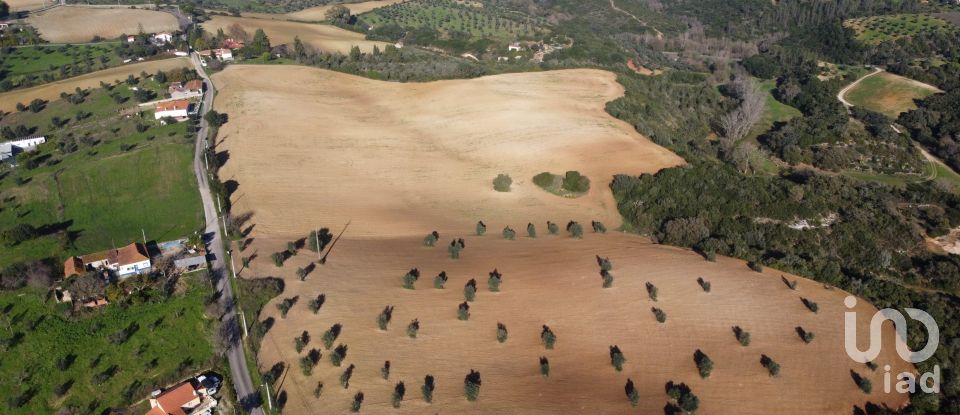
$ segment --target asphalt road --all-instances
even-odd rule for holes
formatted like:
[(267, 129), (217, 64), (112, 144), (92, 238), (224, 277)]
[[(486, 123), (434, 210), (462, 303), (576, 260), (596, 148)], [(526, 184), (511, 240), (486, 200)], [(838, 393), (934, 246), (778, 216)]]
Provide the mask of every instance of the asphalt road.
[(217, 207), (210, 191), (204, 158), (209, 128), (207, 121), (202, 118), (212, 107), (215, 91), (214, 85), (206, 75), (196, 53), (192, 53), (191, 60), (196, 70), (204, 80), (207, 90), (203, 98), (200, 111), (200, 125), (195, 148), (194, 171), (197, 178), (206, 221), (204, 237), (210, 257), (210, 274), (216, 284), (225, 313), (222, 319), (223, 325), (228, 328), (227, 341), (229, 348), (226, 352), (231, 372), (231, 377), (240, 405), (254, 415), (264, 415), (257, 393), (257, 389), (252, 383), (244, 353), (234, 298), (229, 281), (229, 274), (222, 257), (225, 252), (219, 222)]

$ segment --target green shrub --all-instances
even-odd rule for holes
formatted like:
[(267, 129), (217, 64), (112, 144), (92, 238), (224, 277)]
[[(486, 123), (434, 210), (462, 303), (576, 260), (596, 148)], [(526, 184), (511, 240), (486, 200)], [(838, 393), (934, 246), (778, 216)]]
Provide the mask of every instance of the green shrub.
[(632, 407), (636, 407), (639, 402), (639, 394), (632, 380), (628, 378), (625, 387), (625, 392)]
[(324, 345), (325, 349), (329, 350), (332, 346), (333, 342), (337, 339), (342, 329), (342, 325), (340, 323), (336, 323), (322, 335), (321, 340)]
[(623, 367), (626, 360), (622, 352), (617, 345), (611, 345), (610, 348), (610, 353), (611, 363), (618, 372), (622, 371)]
[(533, 177), (533, 183), (538, 186), (542, 188), (547, 189), (551, 188), (554, 184), (555, 178), (556, 176), (549, 172), (543, 172)]
[(296, 271), (296, 275), (300, 281), (304, 281), (307, 274), (307, 270), (304, 268), (298, 268)]
[(502, 281), (502, 275), (495, 269), (489, 273), (488, 283), (488, 287), (489, 291), (494, 292), (500, 292), (500, 285)]
[(527, 228), (528, 237), (532, 238), (536, 238), (537, 235), (535, 225), (531, 224), (533, 223), (528, 223)]
[(806, 343), (808, 344), (812, 342), (814, 338), (815, 337), (813, 332), (810, 332), (806, 330), (799, 326), (797, 328), (796, 326), (796, 331), (801, 339)]
[(548, 349), (553, 349), (556, 341), (556, 335), (552, 331), (547, 325), (542, 325), (541, 339), (547, 350)]
[(602, 258), (598, 255), (596, 255), (596, 259), (598, 264), (603, 271), (608, 271), (612, 270), (612, 263), (607, 256), (607, 258)]
[(464, 291), (464, 297), (466, 301), (470, 302), (474, 301), (476, 293), (476, 279), (471, 279), (465, 284)]
[(419, 279), (420, 273), (417, 268), (413, 268), (405, 274), (402, 279), (403, 283), (403, 288), (408, 289), (414, 289), (414, 283)]
[(607, 229), (604, 224), (598, 221), (592, 221), (591, 224), (594, 232), (597, 233), (606, 233)]
[(421, 389), (424, 401), (428, 403), (432, 403), (433, 392), (435, 388), (434, 379), (432, 375), (426, 375), (424, 379), (424, 383)]
[(581, 239), (583, 235), (583, 230), (582, 225), (574, 221), (570, 221), (567, 226), (567, 230), (573, 238)]
[(762, 264), (760, 262), (756, 261), (751, 261), (746, 265), (752, 270), (756, 272), (762, 272), (763, 268)]
[(797, 280), (788, 280), (785, 276), (781, 275), (781, 279), (784, 283), (786, 285), (792, 290), (796, 290), (797, 284)]
[(508, 226), (506, 227), (505, 227), (502, 233), (504, 238), (508, 240), (514, 240), (516, 235), (516, 233), (513, 229)]
[(780, 368), (779, 364), (772, 359), (766, 355), (761, 355), (761, 365), (767, 369), (771, 377), (775, 377), (779, 375)]
[(334, 351), (330, 353), (330, 360), (333, 366), (339, 367), (344, 359), (346, 358), (347, 352), (348, 349), (346, 345), (340, 344), (334, 349)]
[(304, 376), (310, 376), (312, 372), (314, 365), (308, 356), (304, 356), (299, 360), (300, 367)]
[(548, 221), (547, 224), (548, 232), (553, 235), (554, 235), (558, 234), (559, 230), (559, 229), (558, 225), (552, 222)]
[(276, 267), (282, 267), (284, 263), (285, 257), (283, 253), (279, 252), (276, 252), (271, 255), (271, 258), (273, 262)]
[(664, 323), (666, 320), (666, 313), (661, 309), (656, 307), (652, 307), (651, 310), (652, 311), (654, 315), (656, 320), (660, 323)]
[(649, 282), (645, 283), (647, 293), (648, 292), (649, 297), (652, 301), (656, 302), (658, 297), (658, 290), (656, 286)]
[(354, 398), (351, 404), (351, 412), (358, 413), (362, 405), (364, 399), (364, 395), (362, 391), (361, 392), (357, 392), (357, 394), (355, 394)]
[(378, 326), (380, 330), (386, 330), (392, 318), (392, 312), (394, 308), (393, 306), (386, 306), (381, 312), (378, 316), (377, 321)]
[(493, 179), (493, 185), (495, 190), (499, 192), (509, 192), (512, 184), (512, 180), (510, 176), (506, 174), (501, 173), (497, 177)]
[(445, 284), (448, 279), (447, 275), (446, 275), (445, 271), (441, 271), (435, 278), (433, 284), (435, 289), (443, 289)]
[(419, 319), (414, 319), (408, 324), (407, 331), (407, 335), (411, 338), (416, 338), (419, 330), (420, 328), (420, 324), (418, 320)]
[(399, 408), (405, 394), (405, 386), (402, 380), (395, 385), (394, 391), (391, 397), (391, 403), (394, 408)]
[(508, 332), (506, 326), (498, 321), (497, 326), (497, 339), (499, 343), (503, 343), (507, 340), (508, 336)]
[(745, 331), (739, 326), (734, 326), (732, 329), (738, 342), (745, 347), (749, 345), (751, 340), (749, 332)]
[(856, 384), (861, 390), (864, 393), (869, 395), (872, 391), (872, 382), (868, 379), (862, 376), (855, 372), (851, 371), (854, 376), (854, 380)]
[(613, 283), (614, 279), (613, 275), (609, 272), (605, 270), (601, 270), (600, 273), (602, 280), (602, 287), (605, 288), (611, 288)]
[(294, 297), (286, 298), (276, 305), (281, 314), (281, 318), (286, 318), (287, 314), (292, 307), (298, 300), (299, 296)]
[(304, 330), (301, 335), (295, 338), (295, 349), (299, 354), (303, 349), (310, 341), (310, 337), (308, 331)]
[(318, 382), (313, 392), (315, 399), (319, 399), (322, 394), (324, 385), (322, 381), (318, 381)]
[(466, 302), (462, 302), (458, 307), (458, 319), (464, 321), (468, 320), (470, 315), (469, 312), (470, 305)]
[(291, 241), (287, 243), (287, 252), (289, 252), (291, 256), (293, 256), (297, 255), (297, 246), (296, 242)]
[(704, 353), (699, 349), (694, 352), (694, 360), (698, 369), (700, 376), (705, 379), (709, 377), (713, 369), (713, 363), (711, 359)]
[(349, 388), (349, 382), (352, 376), (352, 374), (355, 368), (355, 364), (350, 364), (344, 371), (341, 375), (340, 382), (341, 386), (345, 389)]
[(316, 298), (311, 300), (308, 304), (308, 308), (315, 314), (319, 313), (318, 312), (325, 302), (325, 294), (320, 293)]
[(453, 240), (448, 247), (448, 253), (451, 259), (459, 259), (460, 255), (460, 252), (464, 249), (465, 245), (463, 239)]
[(472, 369), (471, 369), (469, 374), (465, 376), (464, 385), (464, 390), (466, 397), (468, 401), (476, 401), (479, 396), (481, 384), (481, 380), (480, 373)]
[(806, 298), (801, 298), (802, 303), (813, 313), (817, 313), (819, 308), (817, 303), (810, 300)]
[(548, 378), (550, 373), (550, 366), (547, 357), (543, 356), (542, 355), (539, 359), (539, 363), (541, 375), (545, 378)]
[(706, 281), (701, 277), (698, 277), (697, 282), (701, 287), (704, 292), (709, 293), (711, 290), (711, 286), (710, 282)]
[(486, 230), (486, 226), (483, 221), (479, 221), (476, 225), (476, 233), (478, 236), (482, 236), (485, 234)]
[(431, 233), (426, 235), (423, 240), (423, 244), (426, 246), (431, 247), (435, 246), (435, 245), (439, 238), (439, 234), (435, 231)]
[(570, 192), (579, 193), (588, 192), (590, 185), (590, 181), (586, 176), (582, 176), (578, 171), (567, 171), (562, 181), (562, 188)]
[(390, 368), (391, 366), (390, 361), (385, 361), (383, 366), (381, 369), (381, 376), (384, 380), (388, 380), (389, 378), (390, 372)]

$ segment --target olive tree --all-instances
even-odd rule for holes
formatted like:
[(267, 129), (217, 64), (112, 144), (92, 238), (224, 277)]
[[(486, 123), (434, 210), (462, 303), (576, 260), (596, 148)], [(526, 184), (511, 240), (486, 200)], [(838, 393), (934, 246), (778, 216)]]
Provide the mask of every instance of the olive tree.
[(498, 322), (497, 325), (497, 339), (499, 343), (503, 343), (507, 340), (508, 336), (508, 332), (506, 326), (500, 322)]
[(713, 363), (711, 359), (703, 352), (699, 349), (697, 349), (694, 354), (694, 360), (698, 369), (700, 376), (705, 379), (709, 377), (713, 369)]
[(435, 388), (434, 377), (431, 375), (426, 375), (424, 379), (424, 383), (421, 388), (422, 395), (425, 402), (431, 403), (433, 398), (433, 392)]
[(448, 279), (447, 275), (445, 271), (442, 271), (435, 277), (433, 285), (435, 289), (443, 289), (445, 284), (446, 283)]
[(413, 268), (404, 275), (402, 279), (403, 284), (403, 288), (408, 289), (414, 289), (414, 283), (419, 279), (420, 273), (417, 268)]
[(539, 359), (539, 363), (541, 375), (545, 378), (548, 378), (550, 373), (550, 366), (548, 358), (542, 355)]
[(542, 325), (541, 339), (547, 350), (548, 349), (553, 349), (556, 341), (556, 335), (552, 331), (547, 325)]
[(378, 326), (380, 330), (386, 330), (392, 318), (392, 312), (395, 307), (387, 305), (381, 312), (378, 316), (377, 321)]
[(468, 401), (476, 401), (479, 396), (481, 384), (481, 377), (479, 372), (471, 369), (464, 379), (464, 390), (466, 397)]
[(618, 372), (622, 371), (624, 364), (626, 360), (620, 348), (616, 345), (609, 346), (610, 352), (611, 363)]
[(420, 328), (420, 324), (418, 319), (414, 319), (408, 324), (407, 329), (407, 335), (411, 338), (416, 338), (419, 330)]

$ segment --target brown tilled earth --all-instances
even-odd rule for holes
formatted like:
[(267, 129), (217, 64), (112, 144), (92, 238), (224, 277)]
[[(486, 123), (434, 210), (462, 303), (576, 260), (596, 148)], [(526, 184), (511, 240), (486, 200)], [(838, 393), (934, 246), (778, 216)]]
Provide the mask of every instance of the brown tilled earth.
[(371, 52), (375, 44), (382, 51), (386, 46), (387, 42), (372, 41), (366, 40), (363, 34), (350, 31), (334, 26), (328, 25), (246, 17), (215, 16), (210, 20), (203, 23), (202, 27), (209, 32), (214, 33), (221, 29), (228, 33), (231, 26), (238, 25), (252, 37), (258, 28), (263, 29), (273, 45), (286, 44), (293, 44), (295, 37), (299, 37), (303, 43), (326, 52), (332, 52), (349, 53), (353, 46), (357, 46), (364, 52)]
[[(844, 354), (843, 332), (844, 293), (801, 278), (796, 292), (787, 288), (776, 270), (754, 273), (742, 261), (722, 258), (711, 264), (692, 252), (653, 244), (637, 236), (615, 233), (586, 235), (583, 240), (546, 234), (542, 223), (538, 239), (503, 240), (495, 230), (482, 237), (472, 236), (472, 228), (442, 235), (442, 242), (463, 235), (467, 244), (460, 260), (447, 259), (445, 247), (424, 248), (418, 237), (377, 240), (348, 238), (350, 231), (335, 246), (327, 261), (300, 283), (291, 273), (317, 257), (304, 250), (279, 270), (268, 262), (269, 252), (282, 249), (282, 243), (258, 245), (261, 258), (244, 275), (284, 275), (288, 286), (282, 297), (301, 296), (286, 319), (281, 318), (272, 300), (261, 317), (277, 319), (264, 342), (259, 359), (264, 369), (281, 360), (291, 367), (281, 388), (287, 398), (285, 414), (347, 413), (353, 394), (362, 390), (366, 396), (362, 413), (494, 413), (498, 414), (613, 413), (660, 413), (668, 400), (663, 388), (667, 381), (685, 382), (701, 400), (700, 414), (847, 414), (868, 400), (900, 408), (908, 396), (883, 393), (882, 369), (874, 372)], [(311, 377), (301, 374), (298, 360), (311, 348), (322, 348), (321, 334), (335, 322), (344, 325), (338, 342), (349, 346), (344, 367), (332, 367), (327, 350)], [(892, 326), (887, 325), (879, 365), (891, 364), (896, 373), (912, 369), (895, 355)], [(479, 290), (468, 321), (456, 320), (457, 305), (463, 301), (462, 287), (471, 278), (477, 279)], [(470, 369), (479, 370), (483, 381), (480, 400), (472, 404), (464, 399), (462, 381)], [(609, 256), (614, 265), (614, 287), (603, 290), (594, 255)], [(699, 378), (692, 354), (699, 348), (716, 363), (712, 375), (706, 380)], [(436, 377), (437, 389), (431, 406), (421, 400), (420, 387), (426, 374)], [(627, 378), (633, 379), (640, 392), (640, 407), (631, 409), (622, 389)], [(394, 383), (403, 380), (408, 392), (399, 412), (389, 406)], [(608, 346), (618, 344), (628, 360), (620, 374), (610, 364)], [(555, 349), (546, 351), (539, 338), (542, 324), (548, 324), (558, 337)], [(395, 306), (392, 323), (386, 332), (377, 329), (376, 317), (386, 305)], [(873, 394), (865, 396), (852, 381), (850, 369), (872, 379)], [(501, 293), (487, 291), (487, 274), (496, 267), (504, 276)], [(781, 364), (781, 376), (772, 379), (759, 363), (762, 353)], [(414, 291), (401, 288), (401, 277), (414, 266), (422, 272)], [(293, 339), (306, 329), (313, 338), (303, 354), (296, 354)], [(742, 348), (730, 329), (737, 324), (751, 333), (752, 343)], [(874, 308), (862, 300), (857, 309), (861, 327), (866, 329)], [(341, 387), (338, 378), (349, 363), (357, 366), (348, 390)], [(308, 301), (323, 292), (327, 301), (316, 316), (307, 307)], [(548, 356), (552, 370), (548, 380), (539, 375), (538, 357)], [(432, 280), (442, 270), (450, 276), (445, 290), (432, 289)], [(405, 328), (416, 317), (422, 325), (417, 339), (407, 338)], [(505, 323), (510, 336), (504, 345), (496, 341), (496, 322)], [(794, 331), (798, 325), (816, 334), (812, 343), (805, 345)], [(659, 289), (658, 302), (649, 300), (644, 283), (649, 281)], [(656, 323), (650, 308), (661, 307), (667, 314), (666, 324)], [(819, 314), (810, 313), (801, 302), (801, 296), (819, 303)], [(390, 380), (380, 379), (380, 368), (385, 360), (392, 362)], [(703, 292), (695, 280), (701, 276), (713, 285), (710, 294)], [(321, 399), (312, 397), (317, 381), (326, 384)], [(489, 228), (501, 230), (504, 224), (495, 221)], [(866, 334), (861, 333), (861, 348), (866, 348)]]
[[(786, 287), (777, 271), (752, 272), (742, 261), (725, 258), (710, 263), (690, 251), (651, 244), (642, 237), (618, 233), (588, 234), (581, 240), (547, 234), (546, 222), (603, 220), (611, 230), (621, 223), (608, 183), (614, 173), (640, 174), (674, 166), (684, 161), (603, 112), (604, 104), (624, 93), (612, 73), (590, 69), (502, 75), (474, 79), (413, 84), (386, 83), (305, 67), (232, 66), (213, 77), (219, 91), (215, 107), (231, 117), (218, 134), (218, 150), (227, 152), (221, 179), (236, 181), (233, 212), (252, 212), (252, 243), (241, 256), (257, 255), (240, 277), (277, 276), (286, 279), (287, 291), (266, 306), (260, 319), (275, 318), (258, 357), (262, 370), (282, 361), (290, 368), (277, 390), (288, 414), (346, 413), (357, 390), (366, 393), (363, 413), (486, 413), (509, 414), (599, 413), (660, 413), (666, 403), (665, 382), (686, 382), (701, 399), (700, 414), (848, 414), (867, 400), (899, 408), (908, 396), (883, 394), (882, 371), (873, 372), (843, 352), (844, 293), (801, 278), (796, 292)], [(305, 249), (277, 269), (269, 257), (318, 226), (328, 226), (336, 235), (349, 220), (350, 224), (323, 264), (301, 281), (293, 275), (318, 257)], [(588, 195), (568, 200), (542, 191), (529, 178), (545, 169), (559, 174), (568, 169), (578, 169), (594, 181)], [(332, 367), (327, 350), (311, 376), (301, 374), (298, 361), (311, 347), (321, 348), (321, 333), (336, 322), (345, 327), (338, 341), (350, 347), (343, 368)], [(464, 283), (474, 277), (480, 289), (468, 322), (456, 320)], [(892, 325), (887, 325), (879, 365), (890, 363), (895, 371), (913, 370), (895, 355)], [(478, 403), (465, 401), (462, 381), (470, 369), (480, 370), (483, 383)], [(692, 356), (698, 348), (710, 356), (716, 367), (708, 380), (699, 379)], [(603, 290), (595, 254), (612, 258), (615, 287)], [(537, 224), (540, 237), (506, 241), (499, 235), (506, 224), (524, 236), (528, 220)], [(433, 404), (422, 402), (419, 386), (428, 373), (438, 382)], [(501, 171), (514, 176), (513, 191), (495, 193), (490, 182)], [(538, 339), (542, 324), (548, 324), (558, 336), (556, 350), (545, 350)], [(610, 366), (609, 345), (620, 345), (628, 361), (622, 373)], [(631, 408), (622, 389), (629, 376), (640, 390), (640, 408)], [(445, 247), (454, 236), (467, 240), (461, 260), (448, 259)], [(394, 383), (403, 380), (408, 391), (399, 411), (389, 407)], [(396, 306), (389, 331), (379, 331), (375, 319), (386, 305)], [(487, 292), (487, 274), (495, 268), (505, 275), (501, 293)], [(761, 353), (769, 355), (782, 366), (780, 377), (771, 378), (760, 364)], [(853, 382), (851, 369), (873, 380), (874, 393), (865, 396)], [(413, 267), (422, 273), (414, 291), (401, 288), (401, 277)], [(285, 320), (280, 317), (275, 304), (293, 295), (300, 298)], [(740, 347), (731, 331), (738, 324), (752, 334), (751, 346)], [(313, 338), (303, 353), (295, 353), (293, 339), (306, 329)], [(423, 247), (422, 236), (436, 228), (442, 235), (437, 248)], [(316, 316), (307, 309), (307, 302), (323, 292), (327, 302)], [(339, 377), (348, 364), (357, 365), (348, 390), (339, 385)], [(422, 323), (418, 339), (408, 339), (404, 329), (414, 317)], [(441, 270), (448, 273), (447, 290), (432, 289), (432, 280)], [(861, 301), (857, 309), (864, 330), (874, 308)], [(503, 322), (511, 333), (505, 345), (496, 341), (496, 322)], [(817, 335), (812, 344), (804, 344), (794, 330), (799, 325)], [(538, 357), (550, 358), (551, 377), (540, 377)], [(473, 236), (474, 223), (481, 218), (489, 225), (486, 237)], [(661, 307), (668, 316), (665, 324), (656, 323), (650, 308)], [(648, 299), (645, 282), (658, 286), (658, 302)], [(803, 307), (801, 296), (819, 303), (817, 315)], [(379, 378), (385, 360), (393, 364), (389, 381)], [(699, 288), (697, 276), (713, 284), (709, 295)], [(312, 392), (319, 381), (326, 385), (319, 400)]]
[(72, 6), (55, 8), (30, 17), (27, 21), (38, 30), (42, 38), (52, 43), (79, 42), (89, 42), (95, 35), (107, 39), (113, 39), (123, 34), (137, 34), (141, 28), (146, 33), (179, 30), (178, 20), (172, 14), (156, 11), (121, 8), (91, 8)]
[[(603, 104), (624, 94), (612, 73), (595, 70), (572, 70), (500, 75), (476, 79), (417, 83), (390, 83), (305, 67), (232, 66), (213, 77), (220, 90), (214, 107), (232, 118), (219, 132), (220, 148), (230, 155), (221, 177), (239, 182), (233, 212), (254, 212), (257, 232), (284, 238), (298, 236), (317, 223), (342, 224), (352, 220), (351, 234), (380, 237), (420, 234), (429, 229), (457, 229), (481, 216), (498, 223), (517, 218), (539, 222), (554, 218), (585, 216), (601, 220), (613, 229), (622, 222), (608, 184), (616, 173), (634, 174), (650, 173), (683, 163), (681, 158), (636, 133), (629, 125), (606, 114)], [(533, 176), (546, 170), (561, 174), (567, 170), (578, 170), (592, 180), (590, 193), (570, 200), (545, 192), (532, 183)], [(493, 191), (492, 180), (501, 172), (513, 176), (513, 191), (505, 193)]]

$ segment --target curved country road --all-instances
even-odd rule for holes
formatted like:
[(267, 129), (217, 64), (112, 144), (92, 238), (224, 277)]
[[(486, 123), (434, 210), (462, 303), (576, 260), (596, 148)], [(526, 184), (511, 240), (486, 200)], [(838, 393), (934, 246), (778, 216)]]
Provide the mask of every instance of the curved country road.
[(648, 24), (633, 14), (616, 6), (613, 0), (609, 0), (610, 5), (612, 9), (618, 12), (626, 15), (630, 17), (642, 25), (654, 31), (658, 39), (663, 39), (663, 33), (656, 28)]
[(869, 77), (874, 76), (884, 71), (878, 67), (874, 67), (874, 71), (859, 78), (845, 87), (839, 91), (837, 95), (837, 99), (845, 106), (849, 108), (854, 106), (853, 104), (845, 100), (845, 96), (848, 92), (859, 84), (863, 80)]
[(212, 107), (215, 91), (214, 85), (205, 72), (196, 53), (191, 53), (191, 60), (196, 70), (204, 80), (207, 90), (203, 97), (200, 112), (200, 126), (195, 146), (194, 171), (197, 178), (206, 221), (204, 233), (210, 260), (210, 277), (216, 282), (222, 306), (226, 310), (221, 322), (228, 327), (232, 325), (227, 341), (230, 348), (226, 352), (230, 368), (232, 382), (235, 388), (236, 395), (241, 405), (253, 415), (264, 415), (257, 396), (257, 388), (252, 384), (242, 343), (233, 294), (229, 281), (229, 276), (221, 256), (225, 253), (217, 209), (210, 191), (204, 160), (209, 127), (207, 122), (203, 117)]

